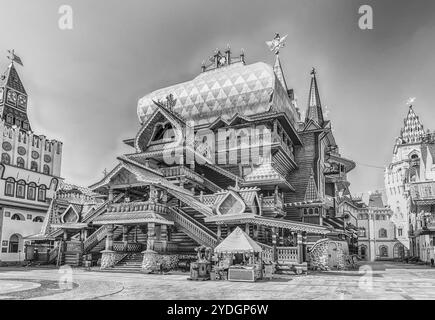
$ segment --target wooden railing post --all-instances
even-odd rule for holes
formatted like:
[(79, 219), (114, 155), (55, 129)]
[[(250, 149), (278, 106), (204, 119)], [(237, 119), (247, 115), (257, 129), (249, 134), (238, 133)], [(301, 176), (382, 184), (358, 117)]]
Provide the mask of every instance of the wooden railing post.
[(273, 257), (273, 261), (276, 262), (277, 262), (277, 240), (276, 227), (272, 227), (272, 239)]
[(298, 263), (301, 264), (303, 263), (303, 248), (302, 239), (302, 235), (299, 231), (297, 234), (297, 240), (298, 258)]

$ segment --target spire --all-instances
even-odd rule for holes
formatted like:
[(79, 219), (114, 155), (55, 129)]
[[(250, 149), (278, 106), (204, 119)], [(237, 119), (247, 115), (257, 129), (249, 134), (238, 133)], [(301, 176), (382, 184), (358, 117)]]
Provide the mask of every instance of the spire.
[(276, 57), (274, 67), (273, 69), (275, 74), (280, 82), (286, 93), (288, 90), (284, 76), (279, 57), (279, 50), (285, 46), (285, 40), (288, 36), (286, 35), (282, 37), (277, 33), (276, 32), (274, 39), (271, 41), (266, 41), (266, 43), (270, 50), (274, 52)]
[(316, 72), (314, 67), (311, 72), (311, 83), (310, 87), (308, 107), (306, 115), (306, 121), (312, 120), (316, 122), (321, 126), (323, 126), (324, 120), (323, 114), (318, 87), (316, 76)]
[(420, 121), (418, 116), (415, 113), (412, 105), (410, 105), (407, 117), (404, 121), (404, 126), (401, 132), (401, 137), (404, 143), (416, 143), (421, 142), (423, 137), (425, 134), (423, 126)]
[(27, 95), (26, 91), (24, 87), (13, 62), (12, 62), (4, 73), (4, 74), (0, 76), (0, 86), (6, 86), (14, 90), (23, 94)]
[(281, 63), (279, 58), (279, 54), (276, 54), (276, 58), (274, 66), (274, 72), (276, 76), (280, 82), (286, 93), (287, 91), (288, 93), (288, 88), (285, 79), (284, 74), (281, 65)]

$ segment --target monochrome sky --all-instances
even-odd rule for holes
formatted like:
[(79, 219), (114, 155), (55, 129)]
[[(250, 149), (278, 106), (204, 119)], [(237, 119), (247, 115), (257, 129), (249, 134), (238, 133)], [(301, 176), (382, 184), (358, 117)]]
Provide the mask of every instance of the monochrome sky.
[[(117, 155), (133, 151), (121, 141), (135, 136), (139, 126), (136, 110), (138, 99), (151, 91), (194, 78), (200, 71), (201, 62), (209, 57), (216, 47), (225, 48), (228, 42), (236, 53), (244, 47), (247, 63), (262, 61), (272, 64), (274, 57), (265, 44), (277, 32), (288, 35), (287, 45), (280, 54), (288, 86), (295, 89), (300, 109), (305, 110), (308, 98), (310, 71), (313, 66), (317, 69), (322, 103), (329, 111), (328, 117), (333, 123), (334, 133), (342, 155), (357, 161), (357, 167), (349, 176), (353, 194), (383, 189), (383, 169), (391, 159), (393, 146), (407, 112), (406, 100), (416, 96), (415, 109), (426, 129), (435, 129), (434, 87), (435, 59), (435, 1), (369, 0), (235, 0), (206, 1), (202, 0), (63, 0), (23, 1), (0, 0), (0, 68), (7, 68), (6, 50), (14, 48), (25, 64), (18, 70), (30, 96), (29, 116), (33, 129), (39, 134), (63, 141), (64, 145), (62, 176), (69, 182), (87, 186), (102, 178), (104, 169), (110, 170), (117, 162)], [(358, 8), (365, 4), (371, 5), (374, 12), (374, 30), (358, 29)], [(59, 30), (59, 6), (69, 4), (74, 12), (73, 30)]]

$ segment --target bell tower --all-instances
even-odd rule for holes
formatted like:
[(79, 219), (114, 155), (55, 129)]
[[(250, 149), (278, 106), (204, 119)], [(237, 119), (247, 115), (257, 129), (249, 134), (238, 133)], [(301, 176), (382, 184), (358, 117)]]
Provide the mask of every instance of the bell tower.
[(22, 66), (21, 59), (15, 55), (14, 50), (9, 50), (10, 55), (8, 58), (12, 61), (3, 74), (0, 75), (0, 117), (9, 126), (15, 125), (26, 131), (32, 130), (28, 119), (27, 108), (28, 96), (16, 69), (15, 64), (19, 64)]

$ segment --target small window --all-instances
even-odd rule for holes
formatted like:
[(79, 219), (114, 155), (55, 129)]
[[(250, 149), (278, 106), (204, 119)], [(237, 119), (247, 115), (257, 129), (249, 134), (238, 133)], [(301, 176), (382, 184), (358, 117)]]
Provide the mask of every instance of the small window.
[(46, 187), (42, 185), (42, 186), (39, 187), (38, 194), (38, 201), (45, 202), (46, 200)]
[(16, 197), (19, 198), (25, 198), (25, 182), (22, 180), (21, 180), (17, 182), (16, 193)]
[(13, 124), (13, 116), (10, 114), (8, 114), (6, 118), (6, 122), (9, 124)]
[(6, 180), (5, 187), (5, 195), (8, 196), (14, 196), (14, 192), (15, 182), (13, 178), (9, 178)]
[(27, 220), (32, 220), (32, 215), (31, 214), (27, 214)]
[(30, 129), (29, 128), (29, 123), (26, 121), (24, 121), (23, 124), (23, 128), (26, 130)]
[(379, 249), (379, 255), (382, 257), (388, 257), (388, 247), (385, 246), (381, 246)]
[(50, 167), (46, 164), (44, 164), (43, 169), (43, 173), (49, 175), (50, 173)]
[(6, 164), (10, 164), (10, 158), (9, 154), (5, 153), (2, 153), (1, 160), (2, 163)]
[(358, 235), (361, 237), (366, 237), (366, 229), (362, 227), (363, 228), (359, 228), (358, 231)]
[(18, 157), (17, 160), (17, 166), (21, 168), (24, 168), (25, 166), (25, 162), (23, 158), (22, 157)]
[(27, 198), (30, 200), (35, 200), (36, 198), (36, 184), (34, 183), (30, 183), (28, 187)]
[(399, 237), (403, 235), (403, 230), (404, 229), (400, 228), (398, 230), (398, 235)]
[(387, 238), (387, 230), (383, 228), (382, 227), (379, 231), (379, 238)]
[(38, 170), (38, 165), (36, 161), (32, 161), (31, 164), (31, 170), (37, 172)]

